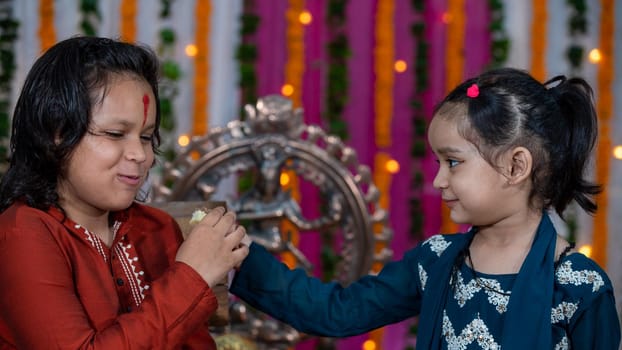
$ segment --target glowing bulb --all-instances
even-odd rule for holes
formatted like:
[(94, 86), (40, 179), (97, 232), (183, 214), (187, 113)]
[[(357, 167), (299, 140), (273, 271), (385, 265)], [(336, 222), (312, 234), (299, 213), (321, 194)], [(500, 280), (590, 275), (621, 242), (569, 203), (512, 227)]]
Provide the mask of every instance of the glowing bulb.
[(192, 44), (188, 44), (185, 48), (185, 52), (187, 56), (191, 57), (195, 57), (197, 55), (198, 51), (198, 49), (196, 45)]
[(385, 164), (385, 168), (388, 172), (392, 174), (396, 174), (399, 171), (400, 167), (399, 163), (395, 160), (393, 159), (389, 159)]
[(185, 147), (186, 146), (190, 143), (190, 139), (188, 135), (180, 135), (178, 139), (178, 143), (181, 147)]
[(286, 186), (290, 183), (290, 179), (289, 175), (285, 173), (281, 173), (280, 178), (280, 182), (281, 186)]
[(307, 25), (311, 23), (312, 21), (312, 16), (310, 12), (306, 10), (305, 10), (300, 13), (299, 18), (300, 23), (304, 24), (302, 25)]
[(281, 89), (281, 94), (284, 96), (288, 97), (292, 95), (294, 91), (294, 87), (290, 84), (284, 84)]
[(597, 48), (590, 50), (588, 57), (590, 62), (595, 64), (599, 63), (602, 59), (602, 55), (599, 49)]
[(376, 342), (372, 340), (368, 340), (363, 343), (362, 348), (364, 350), (375, 350), (376, 348)]
[(582, 246), (578, 248), (578, 251), (588, 257), (591, 257), (592, 251), (592, 246), (587, 244), (586, 245), (582, 245)]
[(613, 148), (613, 155), (616, 159), (621, 160), (622, 160), (622, 145), (618, 145)]
[(394, 68), (396, 72), (401, 73), (405, 72), (407, 69), (407, 63), (403, 60), (397, 60), (394, 64)]

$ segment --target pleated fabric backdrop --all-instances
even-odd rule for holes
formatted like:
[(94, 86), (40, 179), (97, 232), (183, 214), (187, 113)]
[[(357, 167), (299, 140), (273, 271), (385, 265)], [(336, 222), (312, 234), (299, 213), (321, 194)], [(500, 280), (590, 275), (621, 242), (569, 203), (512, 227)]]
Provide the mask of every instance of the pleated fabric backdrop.
[[(447, 220), (438, 195), (431, 185), (436, 165), (429, 151), (418, 158), (413, 157), (412, 142), (417, 136), (413, 123), (413, 98), (418, 96), (425, 119), (429, 120), (433, 106), (457, 83), (484, 70), (491, 61), (491, 16), (487, 1), (445, 0), (358, 0), (346, 2), (343, 27), (350, 54), (347, 60), (347, 100), (341, 117), (347, 126), (347, 143), (357, 151), (360, 162), (373, 168), (375, 182), (382, 191), (381, 205), (390, 212), (390, 225), (396, 233), (391, 245), (396, 259), (422, 239), (436, 233), (462, 229)], [(112, 0), (97, 2), (101, 18), (97, 23), (96, 35), (120, 37), (158, 47), (160, 30), (165, 26), (172, 28), (177, 36), (173, 56), (183, 73), (177, 83), (178, 93), (174, 101), (175, 129), (171, 137), (200, 134), (239, 117), (240, 105), (255, 101), (241, 101), (240, 78), (236, 50), (240, 42), (240, 15), (250, 7), (261, 20), (253, 39), (257, 46), (256, 75), (258, 96), (282, 92), (285, 84), (293, 88), (292, 98), (297, 106), (305, 109), (306, 124), (317, 124), (327, 129), (329, 125), (324, 118), (328, 83), (327, 45), (333, 34), (325, 19), (330, 0), (179, 0), (172, 2), (171, 15), (167, 19), (160, 18), (161, 2), (150, 0)], [(567, 27), (570, 11), (564, 0), (520, 1), (504, 0), (504, 28), (511, 44), (505, 65), (527, 69), (541, 80), (560, 74), (570, 74), (571, 67), (564, 53), (570, 44), (579, 43), (585, 50), (600, 49), (601, 61), (595, 64), (584, 58), (578, 73), (595, 87), (601, 130), (598, 151), (594, 158), (593, 177), (605, 184), (605, 194), (599, 198), (600, 213), (593, 217), (577, 214), (578, 227), (576, 238), (579, 246), (591, 245), (593, 257), (606, 268), (615, 285), (618, 305), (622, 305), (622, 180), (622, 162), (613, 157), (613, 147), (622, 144), (622, 96), (622, 27), (622, 3), (611, 0), (589, 1), (586, 14), (587, 31), (577, 39), (570, 35)], [(20, 22), (19, 37), (14, 46), (17, 64), (11, 94), (14, 102), (29, 67), (42, 50), (57, 41), (80, 33), (80, 0), (13, 0), (13, 17)], [(408, 320), (371, 333), (338, 341), (339, 349), (404, 349), (416, 341), (408, 331), (415, 320)], [(417, 194), (423, 216), (422, 232), (411, 234), (412, 214), (410, 210), (414, 172), (423, 173), (422, 189)], [(425, 24), (424, 38), (428, 45), (424, 61), (417, 61), (421, 49), (414, 37), (412, 25), (418, 21)], [(313, 237), (300, 237), (299, 247), (311, 256), (318, 256), (320, 241)], [(425, 92), (415, 90), (417, 64), (423, 64), (428, 76)], [(316, 202), (318, 197), (303, 186), (299, 192), (305, 202)], [(397, 161), (399, 172), (387, 171), (386, 161)], [(304, 25), (297, 22), (301, 12), (310, 15), (310, 22)], [(198, 51), (197, 56), (187, 56), (185, 49), (193, 43)], [(234, 190), (235, 184), (224, 184), (223, 196)], [(554, 220), (561, 233), (568, 233), (565, 223)], [(406, 64), (405, 72), (394, 67), (399, 60)], [(297, 348), (312, 349), (315, 345), (309, 341)], [(412, 3), (421, 3), (423, 11), (419, 13)]]

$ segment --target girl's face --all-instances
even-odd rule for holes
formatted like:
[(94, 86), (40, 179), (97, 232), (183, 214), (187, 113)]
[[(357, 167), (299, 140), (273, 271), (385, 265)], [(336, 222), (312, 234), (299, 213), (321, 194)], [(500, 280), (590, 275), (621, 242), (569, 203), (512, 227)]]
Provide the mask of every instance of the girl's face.
[(107, 89), (107, 93), (100, 104), (94, 106), (89, 130), (78, 144), (70, 157), (63, 177), (59, 179), (58, 190), (61, 205), (69, 217), (77, 221), (81, 216), (102, 215), (110, 211), (122, 210), (130, 206), (147, 176), (148, 172), (154, 161), (154, 153), (152, 147), (152, 140), (155, 127), (156, 112), (155, 99), (149, 84), (135, 77), (117, 76), (111, 82)]
[(450, 217), (455, 223), (482, 226), (492, 224), (512, 214), (515, 210), (511, 194), (507, 178), (498, 171), (483, 158), (474, 144), (463, 138), (458, 131), (458, 126), (455, 120), (445, 118), (441, 115), (434, 117), (430, 124), (428, 134), (428, 140), (440, 166), (437, 174), (433, 182), (433, 186), (441, 191), (442, 200), (446, 203), (450, 210)]

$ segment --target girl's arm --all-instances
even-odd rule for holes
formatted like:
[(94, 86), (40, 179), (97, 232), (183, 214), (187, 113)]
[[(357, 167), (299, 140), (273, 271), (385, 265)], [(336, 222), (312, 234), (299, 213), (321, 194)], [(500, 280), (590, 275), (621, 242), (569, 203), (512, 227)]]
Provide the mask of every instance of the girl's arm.
[(569, 332), (571, 349), (576, 350), (591, 350), (595, 349), (604, 350), (618, 350), (620, 343), (620, 325), (613, 295), (609, 289), (607, 292), (598, 294), (588, 308), (584, 310), (570, 326)]
[(343, 289), (337, 282), (325, 283), (314, 277), (310, 277), (301, 269), (290, 270), (287, 266), (278, 261), (260, 245), (253, 243), (250, 248), (250, 253), (235, 276), (230, 291), (244, 300), (254, 307), (292, 326), (301, 332), (323, 336), (340, 337), (360, 334), (385, 325), (403, 320), (419, 313), (421, 300), (416, 250), (408, 252), (402, 261), (387, 264), (378, 276), (365, 276)]

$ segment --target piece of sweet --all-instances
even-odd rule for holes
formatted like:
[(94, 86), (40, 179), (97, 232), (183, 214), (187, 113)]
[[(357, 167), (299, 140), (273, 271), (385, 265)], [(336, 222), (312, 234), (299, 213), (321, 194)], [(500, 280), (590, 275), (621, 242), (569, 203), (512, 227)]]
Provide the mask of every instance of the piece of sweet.
[(191, 224), (195, 224), (200, 222), (207, 214), (206, 212), (200, 209), (198, 209), (194, 211), (191, 218), (189, 222)]

